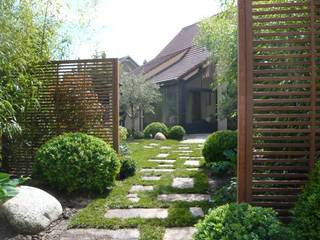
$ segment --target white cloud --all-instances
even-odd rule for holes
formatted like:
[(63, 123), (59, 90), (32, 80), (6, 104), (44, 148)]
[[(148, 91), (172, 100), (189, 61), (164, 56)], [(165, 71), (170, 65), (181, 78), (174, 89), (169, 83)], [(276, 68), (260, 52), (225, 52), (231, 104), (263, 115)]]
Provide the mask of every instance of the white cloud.
[(83, 40), (77, 51), (76, 57), (86, 58), (90, 57), (96, 48), (107, 51), (107, 57), (122, 57), (128, 55), (134, 58), (137, 62), (142, 63), (143, 59), (151, 60), (183, 27), (190, 25), (214, 14), (218, 12), (218, 0), (99, 0), (96, 12), (92, 22), (95, 32), (91, 37), (93, 41), (89, 42)]

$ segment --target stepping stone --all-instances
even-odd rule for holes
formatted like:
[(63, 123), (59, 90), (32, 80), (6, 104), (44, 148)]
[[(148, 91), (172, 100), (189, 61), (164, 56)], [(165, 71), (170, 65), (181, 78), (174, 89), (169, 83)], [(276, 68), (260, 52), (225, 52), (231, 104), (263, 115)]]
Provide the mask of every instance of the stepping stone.
[(113, 209), (107, 210), (106, 215), (105, 213), (105, 218), (120, 218), (124, 219), (135, 218), (154, 219), (164, 219), (168, 217), (168, 210), (164, 208), (133, 208), (129, 209)]
[(160, 166), (159, 164), (157, 168), (163, 168), (161, 167), (166, 168), (172, 168), (175, 166), (172, 164), (160, 164)]
[(151, 162), (164, 163), (170, 163), (168, 164), (176, 162), (176, 160), (165, 160), (155, 159), (151, 159), (147, 161)]
[(155, 181), (160, 180), (161, 177), (157, 176), (144, 176), (143, 175), (142, 180), (151, 181)]
[(192, 240), (192, 236), (195, 232), (196, 231), (194, 227), (183, 227), (181, 228), (167, 228), (165, 231), (164, 240)]
[(190, 209), (190, 213), (195, 217), (202, 217), (204, 216), (204, 212), (203, 212), (202, 208), (198, 207), (191, 207)]
[(151, 146), (144, 146), (145, 149), (153, 149), (153, 147)]
[(159, 144), (154, 143), (150, 143), (152, 144), (149, 144), (149, 146), (159, 146)]
[(169, 156), (169, 154), (165, 153), (161, 153), (156, 156), (158, 158), (165, 158)]
[(134, 203), (135, 203), (139, 202), (140, 198), (139, 199), (138, 194), (132, 193), (131, 193), (127, 195), (127, 197), (129, 200), (130, 201)]
[(151, 168), (147, 168), (145, 169), (141, 169), (141, 172), (172, 172), (175, 170), (173, 169), (161, 169)]
[(158, 200), (163, 201), (173, 202), (178, 201), (192, 202), (197, 201), (210, 201), (210, 195), (204, 194), (162, 194), (158, 196)]
[(200, 166), (200, 162), (196, 160), (187, 160), (184, 164), (185, 166), (189, 166), (196, 167)]
[(177, 149), (182, 150), (189, 150), (191, 148), (188, 146), (181, 146)]
[(188, 168), (185, 170), (190, 171), (199, 171), (199, 168)]
[(173, 180), (172, 187), (181, 189), (192, 188), (194, 187), (194, 182), (193, 178), (174, 178)]
[(86, 240), (104, 240), (106, 239), (111, 240), (139, 240), (140, 236), (139, 230), (137, 229), (122, 229), (116, 230), (96, 229), (70, 229), (66, 231), (61, 235), (60, 240), (73, 240), (77, 239)]
[(177, 150), (179, 151), (174, 151), (172, 152), (181, 153), (191, 153), (194, 151), (184, 150)]
[(190, 159), (192, 157), (188, 156), (179, 156), (180, 159)]
[(133, 185), (129, 191), (131, 193), (135, 193), (145, 191), (153, 191), (154, 189), (154, 187), (152, 186), (134, 185)]
[(167, 150), (172, 149), (172, 147), (168, 146), (163, 146), (159, 148), (162, 150)]

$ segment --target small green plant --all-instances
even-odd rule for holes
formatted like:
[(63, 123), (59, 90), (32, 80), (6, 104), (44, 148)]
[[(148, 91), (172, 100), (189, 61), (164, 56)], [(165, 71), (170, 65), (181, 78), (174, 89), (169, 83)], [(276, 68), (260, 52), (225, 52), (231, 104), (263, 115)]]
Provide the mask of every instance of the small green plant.
[(119, 126), (120, 138), (120, 142), (124, 142), (126, 141), (129, 134), (127, 129), (125, 127), (121, 126)]
[(106, 143), (101, 139), (81, 133), (66, 133), (50, 140), (39, 148), (36, 157), (35, 175), (48, 184), (62, 191), (73, 192), (79, 191), (86, 192), (103, 192), (114, 183), (115, 177), (118, 175), (120, 167), (120, 163), (114, 150)]
[(294, 216), (292, 224), (293, 229), (295, 230), (299, 240), (320, 240), (320, 162), (317, 162), (316, 166), (311, 176), (309, 181), (305, 187), (299, 198), (293, 211), (293, 216)]
[(159, 132), (163, 133), (166, 136), (168, 136), (168, 128), (164, 123), (156, 122), (152, 122), (154, 123), (150, 123), (144, 130), (144, 134), (145, 138), (152, 138)]
[(128, 146), (126, 142), (122, 142), (121, 144), (120, 142), (119, 149), (119, 153), (121, 156), (125, 156), (129, 155), (129, 150)]
[(140, 131), (134, 131), (133, 136), (134, 139), (143, 139), (144, 137), (144, 133)]
[(23, 177), (15, 179), (11, 179), (9, 174), (3, 173), (0, 172), (0, 205), (6, 201), (7, 200), (17, 195), (19, 191), (18, 192), (17, 186), (22, 184), (23, 183), (29, 179), (27, 178), (23, 178)]
[(168, 135), (170, 139), (181, 140), (182, 140), (184, 136), (186, 133), (185, 129), (181, 126), (177, 125), (178, 126), (174, 126), (170, 128), (169, 133)]
[(231, 181), (226, 184), (216, 191), (214, 195), (213, 196), (212, 201), (215, 205), (216, 206), (220, 206), (229, 203), (234, 203), (236, 202), (237, 192), (237, 182), (236, 178), (232, 178)]
[(212, 169), (214, 173), (222, 174), (235, 172), (236, 158), (236, 153), (231, 151), (237, 147), (237, 133), (234, 131), (226, 130), (224, 131), (220, 131), (216, 132), (209, 136), (205, 143), (202, 153), (208, 166)]
[(291, 239), (288, 231), (280, 222), (277, 217), (277, 213), (273, 210), (269, 208), (255, 207), (242, 203), (244, 204), (227, 204), (211, 210), (204, 220), (196, 225), (197, 230), (193, 237), (196, 240), (216, 240), (220, 239), (231, 240), (276, 240)]
[(134, 175), (136, 171), (137, 166), (136, 161), (131, 158), (126, 157), (121, 159), (121, 166), (119, 176), (120, 179), (124, 179)]

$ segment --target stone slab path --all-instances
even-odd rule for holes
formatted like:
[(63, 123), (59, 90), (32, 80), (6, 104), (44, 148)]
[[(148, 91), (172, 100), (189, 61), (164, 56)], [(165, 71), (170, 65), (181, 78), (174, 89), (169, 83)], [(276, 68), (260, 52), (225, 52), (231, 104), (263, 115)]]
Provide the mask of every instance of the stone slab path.
[(114, 230), (94, 229), (71, 229), (67, 231), (61, 236), (60, 240), (139, 240), (140, 236), (138, 229), (124, 229)]
[(134, 208), (130, 209), (113, 209), (107, 210), (106, 214), (105, 215), (106, 218), (120, 218), (124, 219), (133, 218), (155, 219), (164, 219), (168, 217), (168, 210), (163, 208)]
[(195, 228), (193, 227), (186, 227), (182, 228), (167, 228), (165, 232), (164, 240), (192, 240), (192, 235), (194, 234), (195, 230)]

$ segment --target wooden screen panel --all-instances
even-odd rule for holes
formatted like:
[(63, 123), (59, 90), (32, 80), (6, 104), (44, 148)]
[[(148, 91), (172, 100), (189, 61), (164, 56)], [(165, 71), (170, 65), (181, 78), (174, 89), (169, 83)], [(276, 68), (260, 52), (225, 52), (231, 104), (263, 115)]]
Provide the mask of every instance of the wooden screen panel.
[(111, 145), (118, 151), (119, 143), (119, 131), (118, 127), (119, 115), (119, 92), (118, 59), (95, 59), (91, 60), (55, 61), (37, 66), (34, 71), (34, 76), (42, 82), (39, 94), (39, 108), (32, 107), (19, 117), (22, 124), (23, 130), (21, 137), (11, 141), (7, 140), (5, 143), (4, 159), (6, 170), (11, 173), (19, 175), (30, 175), (32, 172), (35, 154), (39, 146), (51, 138), (66, 132), (84, 132), (101, 138)]
[(319, 155), (319, 124), (320, 36), (319, 20), (320, 6), (316, 0), (302, 0), (298, 2), (289, 0), (239, 0), (239, 115), (239, 119), (238, 200), (249, 202), (254, 205), (272, 207), (278, 211), (281, 217), (289, 217), (289, 209), (294, 206), (298, 194), (308, 178), (308, 175)]

